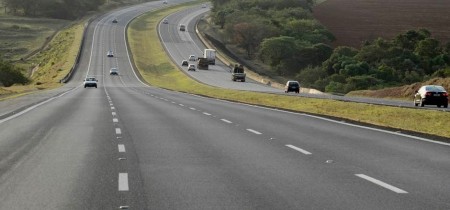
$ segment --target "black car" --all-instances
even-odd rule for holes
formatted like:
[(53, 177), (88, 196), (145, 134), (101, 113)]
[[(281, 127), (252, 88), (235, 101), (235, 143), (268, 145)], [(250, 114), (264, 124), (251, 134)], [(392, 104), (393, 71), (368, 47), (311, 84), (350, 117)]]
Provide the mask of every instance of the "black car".
[(426, 86), (422, 86), (418, 91), (417, 90), (414, 96), (414, 105), (416, 106), (421, 105), (419, 106), (424, 107), (424, 105), (437, 105), (437, 107), (441, 107), (442, 106), (445, 108), (449, 107), (448, 106), (448, 94), (446, 90), (441, 86), (433, 85), (424, 85)]
[(299, 93), (300, 87), (300, 85), (298, 81), (288, 81), (285, 86), (285, 93), (292, 92)]

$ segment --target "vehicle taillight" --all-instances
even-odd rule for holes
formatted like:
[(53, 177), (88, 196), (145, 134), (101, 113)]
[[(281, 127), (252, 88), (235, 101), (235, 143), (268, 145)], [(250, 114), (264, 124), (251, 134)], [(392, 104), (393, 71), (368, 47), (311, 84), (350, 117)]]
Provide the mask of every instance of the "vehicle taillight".
[(427, 96), (431, 96), (433, 94), (430, 92), (426, 92), (425, 96), (426, 95)]
[(448, 93), (444, 93), (442, 94), (444, 97), (448, 97)]

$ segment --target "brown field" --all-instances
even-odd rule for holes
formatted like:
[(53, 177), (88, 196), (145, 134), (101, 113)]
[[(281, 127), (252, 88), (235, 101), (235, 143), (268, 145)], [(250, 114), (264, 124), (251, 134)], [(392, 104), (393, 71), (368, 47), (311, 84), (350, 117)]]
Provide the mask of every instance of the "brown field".
[(432, 35), (443, 43), (450, 42), (450, 0), (328, 0), (314, 7), (314, 16), (334, 34), (337, 40), (332, 44), (335, 46), (350, 46), (359, 48), (362, 42), (380, 37), (387, 38), (394, 38), (397, 34), (414, 29), (425, 28), (431, 31)]

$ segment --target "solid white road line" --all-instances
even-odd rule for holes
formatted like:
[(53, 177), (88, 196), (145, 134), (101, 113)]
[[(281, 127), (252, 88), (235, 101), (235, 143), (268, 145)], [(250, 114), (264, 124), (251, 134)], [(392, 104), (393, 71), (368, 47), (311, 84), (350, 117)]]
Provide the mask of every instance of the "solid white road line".
[(118, 121), (118, 119), (117, 118), (113, 118), (113, 122), (117, 123)]
[(404, 194), (409, 193), (403, 190), (393, 186), (381, 181), (376, 179), (363, 174), (354, 174), (357, 176), (368, 181), (385, 188), (397, 193), (401, 193)]
[(115, 130), (116, 134), (120, 135), (122, 133), (120, 128), (116, 128)]
[(248, 131), (255, 134), (259, 135), (263, 134), (259, 132), (252, 129), (245, 129)]
[(123, 144), (118, 144), (118, 151), (122, 153), (126, 152), (125, 147)]
[(127, 191), (129, 190), (128, 181), (128, 173), (119, 173), (118, 186), (118, 190), (121, 191)]
[(221, 119), (221, 121), (231, 124), (232, 122), (228, 120), (224, 119)]
[(212, 114), (205, 112), (202, 113), (205, 115), (210, 116)]
[(300, 152), (306, 155), (310, 155), (313, 154), (305, 150), (292, 145), (284, 145), (290, 148)]

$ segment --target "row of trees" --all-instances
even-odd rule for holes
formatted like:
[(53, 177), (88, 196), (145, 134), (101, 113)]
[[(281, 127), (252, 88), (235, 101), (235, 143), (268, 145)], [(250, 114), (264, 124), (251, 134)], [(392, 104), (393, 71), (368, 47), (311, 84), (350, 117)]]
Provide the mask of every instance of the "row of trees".
[(97, 10), (99, 6), (104, 4), (107, 0), (3, 0), (3, 3), (6, 10), (7, 11), (14, 15), (20, 15), (34, 17), (46, 17), (62, 19), (75, 19), (84, 15), (89, 11)]
[(450, 44), (444, 45), (432, 37), (430, 32), (424, 29), (408, 31), (390, 40), (380, 38), (363, 44), (359, 50), (348, 47), (338, 47), (334, 49), (329, 45), (334, 39), (333, 35), (312, 17), (311, 12), (314, 0), (212, 0), (213, 6), (212, 14), (214, 22), (222, 29), (227, 38), (226, 43), (235, 44), (245, 50), (249, 58), (258, 59), (270, 65), (272, 70), (282, 76), (290, 78), (294, 77), (306, 86), (312, 87), (323, 91), (345, 93), (353, 90), (368, 89), (375, 89), (413, 83), (439, 76), (444, 77), (450, 76)]
[(434, 77), (450, 77), (450, 43), (443, 45), (437, 40), (433, 38), (428, 30), (424, 29), (412, 30), (398, 35), (394, 38), (388, 40), (380, 38), (373, 41), (364, 43), (362, 47), (358, 50), (350, 47), (338, 47), (334, 49), (330, 57), (320, 65), (312, 65), (299, 71), (297, 78), (305, 85), (329, 92), (346, 93), (353, 90), (372, 89), (378, 89), (387, 87), (404, 85), (427, 80)]
[[(213, 7), (212, 14), (214, 23), (220, 26), (228, 38), (227, 42), (237, 45), (245, 50), (249, 58), (254, 58), (263, 53), (261, 59), (271, 62), (280, 74), (288, 74), (290, 69), (298, 68), (303, 65), (298, 65), (304, 61), (314, 63), (319, 62), (313, 55), (324, 48), (331, 52), (331, 48), (322, 43), (328, 43), (334, 39), (333, 35), (314, 19), (310, 12), (313, 5), (313, 0), (212, 0)], [(279, 55), (274, 55), (270, 54), (270, 47), (264, 46), (264, 40), (270, 40), (265, 43), (272, 46), (277, 40), (281, 41), (280, 45), (289, 45), (293, 47), (288, 52), (281, 50)], [(268, 61), (272, 58), (277, 59), (284, 53), (289, 55), (288, 60), (281, 59), (281, 61)], [(260, 53), (260, 49), (268, 49)], [(302, 62), (296, 62), (299, 58)], [(271, 38), (276, 39), (270, 41)]]

